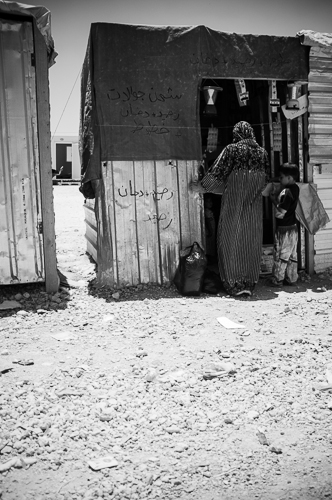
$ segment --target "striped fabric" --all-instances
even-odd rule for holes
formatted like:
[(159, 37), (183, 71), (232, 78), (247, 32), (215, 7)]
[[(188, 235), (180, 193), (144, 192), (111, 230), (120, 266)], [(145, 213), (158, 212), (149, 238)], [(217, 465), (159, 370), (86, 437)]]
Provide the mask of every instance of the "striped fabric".
[(245, 290), (251, 292), (259, 278), (263, 231), (263, 207), (261, 193), (266, 183), (269, 167), (268, 156), (265, 150), (259, 146), (255, 139), (252, 127), (246, 122), (239, 122), (233, 129), (234, 142), (225, 148), (209, 171), (200, 182), (207, 192), (223, 192), (217, 238), (219, 269), (224, 288), (229, 294), (234, 295)]
[(227, 188), (222, 200), (217, 239), (219, 269), (222, 282), (227, 293), (234, 295), (244, 290), (252, 291), (259, 278), (262, 247), (263, 225), (263, 207), (261, 193), (265, 183), (265, 173), (257, 171), (239, 170), (231, 173), (227, 182)]

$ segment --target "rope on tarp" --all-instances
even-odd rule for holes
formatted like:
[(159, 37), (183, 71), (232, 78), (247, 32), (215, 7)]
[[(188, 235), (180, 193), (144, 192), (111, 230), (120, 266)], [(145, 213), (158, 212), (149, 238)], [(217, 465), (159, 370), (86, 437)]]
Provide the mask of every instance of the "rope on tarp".
[[(167, 128), (172, 129), (176, 129), (197, 130), (195, 129), (199, 128), (202, 130), (207, 130), (211, 127), (206, 127), (184, 126), (177, 126), (167, 125)], [(127, 125), (123, 124), (113, 125), (115, 124), (109, 125), (97, 124), (98, 127), (103, 128), (109, 127), (116, 128), (135, 128), (135, 125)], [(264, 126), (269, 127), (269, 123), (263, 122), (261, 123), (251, 123), (249, 124), (253, 127), (259, 127)], [(213, 127), (219, 130), (232, 129), (234, 128), (233, 124), (232, 126), (225, 126), (221, 127), (215, 126)], [(140, 124), (139, 127), (147, 128), (152, 126), (150, 125), (146, 125)], [(287, 123), (287, 120), (282, 120), (278, 123), (284, 124), (282, 123)]]
[(64, 107), (59, 120), (56, 127), (51, 139), (52, 140), (53, 140), (63, 116), (74, 89), (76, 85), (78, 78), (79, 77), (81, 73), (81, 69), (80, 69), (74, 83)]

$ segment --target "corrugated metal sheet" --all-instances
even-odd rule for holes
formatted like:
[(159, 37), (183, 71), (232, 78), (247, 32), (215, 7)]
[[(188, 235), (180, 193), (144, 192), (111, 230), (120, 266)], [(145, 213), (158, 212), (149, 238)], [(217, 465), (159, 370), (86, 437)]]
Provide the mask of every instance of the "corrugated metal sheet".
[(91, 215), (90, 208), (86, 207), (86, 236), (88, 244), (88, 252), (93, 255), (98, 227), (97, 253), (98, 257), (98, 279), (100, 283), (119, 286), (134, 285), (140, 283), (166, 283), (172, 280), (178, 265), (180, 249), (190, 245), (195, 241), (202, 243), (204, 236), (202, 197), (188, 188), (189, 183), (197, 176), (197, 161), (114, 161), (103, 162), (100, 186), (97, 191), (95, 203), (96, 221)]
[(322, 49), (313, 46), (310, 50), (310, 71), (308, 80), (309, 100), (309, 149), (310, 163), (332, 163), (332, 50)]
[[(310, 50), (310, 71), (308, 80), (309, 100), (309, 155), (311, 164), (315, 164), (324, 165), (324, 173), (321, 173), (322, 169), (314, 167), (314, 175), (313, 180), (317, 187), (317, 191), (329, 216), (332, 221), (332, 49), (325, 49), (318, 47), (312, 47)], [(315, 251), (315, 270), (320, 271), (328, 267), (332, 266), (332, 222), (330, 222), (326, 227), (315, 235), (315, 241), (314, 245)]]
[(33, 43), (32, 24), (28, 22), (19, 22), (0, 19), (0, 284), (41, 281), (45, 280), (42, 238), (38, 231), (40, 221), (39, 217), (41, 206), (39, 181), (39, 161), (37, 135), (36, 102), (36, 93), (34, 69), (32, 65)]

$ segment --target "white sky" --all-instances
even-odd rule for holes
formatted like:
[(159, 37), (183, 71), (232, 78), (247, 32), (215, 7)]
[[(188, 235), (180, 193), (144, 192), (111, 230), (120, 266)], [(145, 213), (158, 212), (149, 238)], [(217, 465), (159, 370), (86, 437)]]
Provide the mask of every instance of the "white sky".
[(45, 0), (41, 2), (37, 0), (29, 0), (30, 5), (43, 5), (51, 11), (52, 19), (52, 32), (58, 54), (55, 65), (50, 70), (51, 120), (51, 132), (60, 135), (78, 135), (79, 119), (80, 79), (78, 78), (70, 99), (60, 122), (60, 118), (83, 62), (91, 23), (96, 22), (105, 22), (135, 24), (178, 25), (204, 25), (216, 30), (243, 33), (295, 36), (297, 32), (303, 29), (309, 29), (322, 32), (332, 32), (332, 0), (188, 0)]

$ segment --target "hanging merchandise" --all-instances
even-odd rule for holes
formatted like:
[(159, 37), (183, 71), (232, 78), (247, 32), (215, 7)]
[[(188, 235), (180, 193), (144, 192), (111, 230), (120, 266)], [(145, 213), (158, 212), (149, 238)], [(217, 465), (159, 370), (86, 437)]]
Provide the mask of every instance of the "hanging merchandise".
[(299, 108), (299, 103), (297, 97), (297, 87), (295, 83), (289, 83), (287, 84), (289, 91), (289, 97), (286, 104), (286, 107), (289, 111), (290, 109), (294, 110), (298, 110)]
[(208, 130), (207, 147), (207, 151), (210, 153), (216, 150), (217, 146), (218, 138), (218, 128), (214, 127), (213, 124), (212, 124), (210, 128)]
[(273, 129), (273, 150), (281, 152), (282, 150), (282, 128), (280, 120), (275, 122), (274, 121), (272, 125)]
[(246, 106), (249, 99), (249, 93), (246, 89), (246, 87), (245, 80), (241, 79), (237, 79), (236, 81), (235, 79), (235, 85), (237, 93), (238, 101), (240, 106)]
[(308, 111), (308, 98), (307, 93), (299, 97), (301, 90), (302, 82), (289, 82), (288, 85), (288, 99), (285, 105), (282, 106), (282, 110), (286, 118), (291, 120), (300, 116), (304, 114)]
[(277, 91), (276, 80), (272, 80), (271, 82), (270, 91), (270, 100), (271, 112), (273, 113), (277, 113), (278, 111), (278, 107), (280, 107), (280, 99), (278, 99), (277, 95)]
[(220, 87), (212, 86), (204, 86), (203, 89), (206, 105), (205, 109), (203, 113), (206, 115), (217, 115), (217, 110), (215, 106), (215, 103), (217, 98), (218, 92), (224, 90)]

